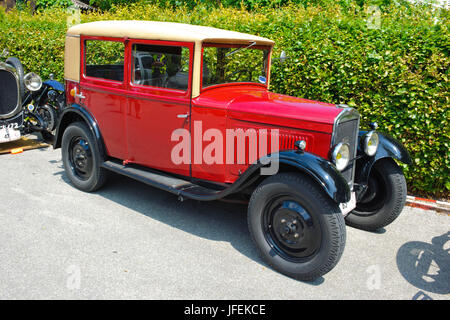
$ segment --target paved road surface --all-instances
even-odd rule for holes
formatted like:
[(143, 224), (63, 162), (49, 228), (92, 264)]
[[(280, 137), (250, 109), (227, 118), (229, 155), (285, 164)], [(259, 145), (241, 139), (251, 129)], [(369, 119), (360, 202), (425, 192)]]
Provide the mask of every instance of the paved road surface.
[(142, 299), (411, 299), (415, 298), (450, 299), (450, 258), (448, 253), (450, 242), (450, 216), (413, 208), (406, 208), (399, 219), (382, 231), (375, 234), (347, 227), (347, 242), (343, 257), (335, 269), (314, 283), (305, 283), (290, 279), (270, 269), (258, 256), (247, 231), (245, 207), (221, 202), (204, 203), (193, 201), (179, 202), (175, 196), (120, 176), (114, 176), (104, 189), (92, 194), (84, 193), (75, 189), (68, 183), (62, 167), (60, 150), (47, 149), (27, 151), (19, 155), (0, 155), (1, 206), (0, 211), (0, 299), (7, 299)]

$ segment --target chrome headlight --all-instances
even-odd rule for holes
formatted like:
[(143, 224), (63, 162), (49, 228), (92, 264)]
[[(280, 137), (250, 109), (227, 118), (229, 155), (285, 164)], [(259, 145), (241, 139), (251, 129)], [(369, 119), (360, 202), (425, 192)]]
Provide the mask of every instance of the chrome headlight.
[(30, 72), (24, 76), (24, 83), (26, 87), (29, 91), (37, 91), (41, 88), (42, 84), (42, 80), (40, 76), (32, 72)]
[(372, 156), (375, 155), (376, 152), (379, 144), (379, 138), (377, 133), (373, 131), (371, 131), (365, 135), (364, 142), (364, 151), (368, 156)]
[(350, 158), (350, 149), (348, 144), (346, 143), (342, 143), (342, 142), (335, 146), (335, 147), (332, 154), (332, 160), (338, 170), (341, 171), (346, 168), (349, 162)]

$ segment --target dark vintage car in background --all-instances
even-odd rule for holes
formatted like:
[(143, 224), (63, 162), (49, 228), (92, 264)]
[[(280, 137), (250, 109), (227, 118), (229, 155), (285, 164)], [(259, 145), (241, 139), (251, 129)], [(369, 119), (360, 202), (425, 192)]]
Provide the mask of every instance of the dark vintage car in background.
[(6, 48), (1, 55), (0, 64), (0, 143), (8, 142), (18, 140), (25, 134), (36, 132), (40, 132), (45, 140), (52, 140), (54, 131), (56, 127), (58, 118), (60, 113), (63, 109), (65, 104), (64, 86), (58, 81), (51, 79), (43, 82), (40, 76), (32, 72), (24, 74), (24, 67), (18, 58), (14, 57), (9, 57), (5, 61), (1, 61), (9, 54)]
[(12, 61), (10, 60), (6, 62), (0, 61), (0, 139), (0, 143), (17, 140), (21, 138), (21, 134), (20, 130), (22, 129), (24, 120), (22, 109), (22, 95), (19, 75), (17, 71), (10, 62)]

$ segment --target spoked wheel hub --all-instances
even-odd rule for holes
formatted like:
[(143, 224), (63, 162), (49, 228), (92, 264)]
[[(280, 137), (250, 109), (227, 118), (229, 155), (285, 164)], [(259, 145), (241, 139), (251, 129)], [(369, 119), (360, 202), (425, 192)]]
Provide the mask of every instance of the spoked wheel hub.
[(313, 217), (300, 203), (289, 197), (281, 196), (273, 200), (271, 204), (266, 207), (263, 220), (263, 227), (265, 231), (265, 235), (266, 239), (277, 252), (281, 256), (288, 260), (304, 260), (312, 257), (319, 250), (321, 242), (321, 232), (319, 224)]

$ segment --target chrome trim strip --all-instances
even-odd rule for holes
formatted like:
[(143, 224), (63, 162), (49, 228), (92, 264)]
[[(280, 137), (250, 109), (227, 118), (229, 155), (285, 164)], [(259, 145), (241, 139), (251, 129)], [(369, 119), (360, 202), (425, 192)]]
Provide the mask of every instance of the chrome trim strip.
[(22, 98), (20, 94), (20, 86), (19, 77), (15, 68), (12, 66), (6, 63), (2, 62), (0, 62), (0, 70), (5, 70), (9, 72), (15, 77), (17, 86), (17, 94), (18, 100), (17, 98), (17, 103), (13, 111), (9, 113), (4, 115), (0, 115), (0, 119), (4, 120), (12, 117), (16, 115), (21, 111), (22, 103)]
[(338, 107), (344, 108), (343, 109), (335, 119), (333, 125), (333, 129), (330, 148), (334, 146), (336, 142), (334, 141), (335, 137), (335, 134), (337, 126), (340, 122), (343, 122), (351, 120), (358, 119), (358, 129), (359, 127), (359, 120), (360, 116), (356, 109), (348, 107), (345, 105), (335, 105)]
[[(356, 158), (359, 141), (358, 142), (360, 123), (360, 117), (358, 113), (357, 128), (355, 135), (355, 148), (353, 158), (352, 160)], [(352, 192), (353, 190), (354, 182), (355, 178), (356, 164), (356, 162), (353, 162), (352, 171), (352, 179), (350, 188)]]
[[(354, 144), (355, 142), (353, 158), (351, 154), (350, 156), (349, 165), (355, 159), (357, 155), (358, 143), (359, 143), (358, 138), (360, 122), (360, 116), (356, 109), (346, 106), (348, 105), (341, 104), (336, 106), (343, 109), (335, 119), (333, 124), (333, 128), (331, 141), (330, 146), (331, 151), (336, 144), (335, 137), (336, 130), (339, 123), (357, 119), (357, 126), (358, 130), (356, 130)], [(352, 172), (352, 180), (349, 184), (351, 190), (353, 190), (355, 175), (356, 166), (353, 162)]]

